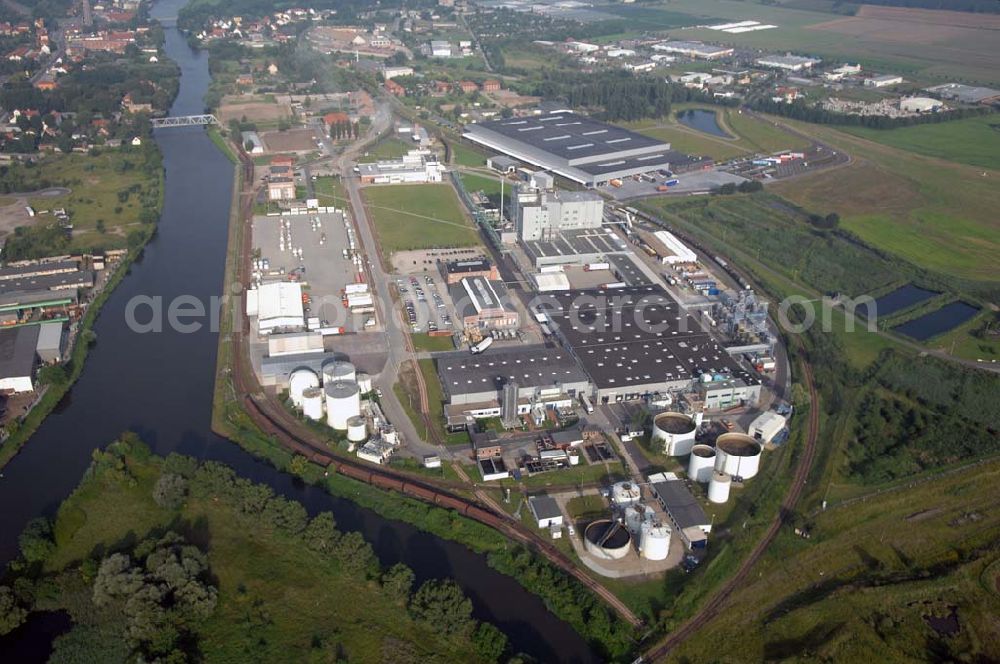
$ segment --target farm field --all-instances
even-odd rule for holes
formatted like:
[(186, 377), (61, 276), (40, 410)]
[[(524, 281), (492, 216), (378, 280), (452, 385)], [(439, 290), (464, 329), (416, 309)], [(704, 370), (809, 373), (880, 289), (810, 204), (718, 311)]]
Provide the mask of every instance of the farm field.
[(280, 121), (291, 119), (294, 114), (290, 106), (286, 103), (279, 104), (273, 96), (227, 96), (222, 99), (218, 113), (220, 122), (224, 125), (234, 120), (267, 125), (276, 124)]
[(874, 142), (829, 127), (789, 122), (795, 126), (851, 154), (856, 161), (849, 166), (825, 173), (821, 172), (770, 185), (769, 189), (810, 210), (839, 213), (841, 225), (874, 247), (896, 254), (917, 265), (942, 274), (978, 282), (1000, 281), (1000, 264), (995, 259), (1000, 253), (1000, 222), (994, 214), (1000, 202), (1000, 190), (994, 182), (995, 177), (984, 176), (982, 169), (923, 156)]
[[(865, 7), (857, 17), (844, 16), (823, 12), (727, 0), (673, 0), (668, 4), (659, 5), (671, 11), (729, 21), (754, 20), (779, 26), (775, 29), (737, 34), (729, 34), (707, 29), (691, 28), (670, 35), (675, 38), (717, 41), (780, 52), (791, 51), (816, 55), (828, 60), (859, 62), (871, 68), (886, 68), (898, 73), (932, 81), (944, 81), (957, 78), (988, 84), (1000, 84), (1000, 70), (996, 67), (995, 54), (1000, 45), (995, 27), (996, 15), (955, 12), (934, 12), (932, 23), (927, 20), (926, 11), (884, 7)], [(718, 21), (702, 20), (706, 25)]]
[(479, 244), (478, 235), (462, 211), (458, 198), (451, 186), (446, 184), (368, 186), (362, 190), (366, 205), (375, 224), (386, 260), (393, 251), (445, 247), (460, 247), (475, 246)]
[[(995, 618), (999, 565), (995, 543), (1000, 534), (1000, 511), (993, 487), (1000, 478), (1000, 463), (992, 462), (847, 507), (830, 509), (813, 517), (801, 516), (799, 524), (808, 528), (812, 538), (803, 540), (786, 527), (745, 583), (730, 599), (723, 617), (707, 624), (671, 656), (670, 662), (694, 661), (708, 649), (740, 653), (739, 657), (720, 661), (772, 661), (806, 651), (821, 659), (831, 661), (924, 661), (928, 652), (938, 653), (948, 661), (1000, 658), (1000, 635)], [(948, 626), (953, 610), (959, 626), (947, 636), (930, 626), (935, 616)]]
[(948, 122), (918, 125), (887, 130), (880, 130), (858, 127), (842, 128), (847, 133), (879, 143), (923, 155), (978, 167), (1000, 171), (1000, 116), (992, 114), (984, 116)]

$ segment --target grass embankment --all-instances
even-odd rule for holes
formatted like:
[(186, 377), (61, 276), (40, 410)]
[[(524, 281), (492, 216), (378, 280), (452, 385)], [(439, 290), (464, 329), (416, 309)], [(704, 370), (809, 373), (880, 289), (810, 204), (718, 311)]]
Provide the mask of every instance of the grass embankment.
[(206, 132), (212, 141), (234, 166), (240, 162), (235, 149), (222, 133), (218, 127), (209, 127)]
[[(273, 498), (273, 492), (261, 485), (225, 486), (225, 472), (212, 472), (205, 466), (186, 479), (190, 493), (178, 509), (154, 501), (154, 487), (162, 474), (173, 469), (162, 460), (137, 450), (138, 442), (121, 455), (120, 442), (105, 452), (77, 489), (60, 507), (54, 528), (56, 548), (44, 562), (44, 571), (56, 586), (72, 586), (80, 572), (74, 569), (89, 559), (106, 557), (115, 551), (130, 551), (137, 541), (171, 530), (185, 532), (207, 555), (213, 584), (218, 588), (218, 603), (210, 616), (190, 626), (203, 660), (309, 661), (334, 648), (350, 654), (352, 661), (383, 662), (387, 652), (411, 652), (423, 661), (483, 661), (469, 636), (412, 617), (399, 597), (382, 585), (363, 560), (375, 558), (370, 549), (345, 557), (335, 551), (317, 550), (303, 534), (305, 510), (298, 504)], [(69, 606), (89, 628), (103, 623), (70, 600)], [(55, 597), (46, 608), (63, 608), (68, 597)], [(268, 519), (268, 509), (282, 510), (284, 516)], [(105, 463), (105, 457), (120, 459), (118, 466)], [(343, 600), (364, 597), (364, 602)]]
[(479, 242), (475, 229), (465, 217), (453, 188), (446, 184), (419, 184), (410, 185), (368, 186), (363, 191), (363, 195), (379, 236), (380, 242), (387, 259), (395, 251), (417, 249), (477, 246)]
[(841, 217), (843, 227), (874, 247), (897, 255), (918, 266), (964, 280), (996, 285), (1000, 280), (1000, 223), (995, 212), (1000, 204), (1000, 188), (995, 185), (995, 174), (983, 176), (983, 169), (919, 155), (848, 134), (830, 127), (790, 123), (853, 155), (855, 164), (826, 173), (821, 172), (772, 184), (770, 189), (808, 209), (825, 212), (836, 211)]

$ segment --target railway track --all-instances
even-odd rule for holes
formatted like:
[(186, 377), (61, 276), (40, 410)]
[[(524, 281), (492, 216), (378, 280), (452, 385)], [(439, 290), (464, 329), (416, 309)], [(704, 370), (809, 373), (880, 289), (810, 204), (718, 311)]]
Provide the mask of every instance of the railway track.
[(800, 498), (815, 457), (819, 428), (819, 404), (810, 364), (803, 362), (803, 374), (810, 396), (811, 407), (809, 411), (808, 432), (804, 452), (795, 471), (792, 484), (782, 503), (778, 513), (774, 518), (763, 536), (735, 573), (702, 607), (697, 613), (644, 655), (643, 660), (653, 662), (661, 660), (693, 634), (716, 617), (735, 590), (741, 586), (753, 567), (762, 557), (779, 532), (782, 526)]
[[(240, 315), (241, 325), (235, 325), (232, 332), (233, 352), (231, 377), (235, 393), (243, 396), (242, 403), (245, 412), (258, 427), (286, 449), (332, 471), (386, 490), (392, 490), (449, 509), (497, 530), (510, 539), (533, 550), (596, 594), (625, 620), (636, 628), (644, 623), (624, 602), (581, 570), (560, 550), (520, 524), (508, 520), (503, 514), (467, 499), (408, 475), (333, 454), (325, 444), (311, 439), (312, 432), (307, 429), (280, 404), (263, 393), (249, 364), (247, 338), (251, 331), (247, 317)], [(242, 292), (249, 284), (252, 239), (249, 229), (254, 194), (252, 161), (241, 150), (239, 154), (243, 170), (243, 188), (240, 193), (241, 252), (237, 259), (236, 281)]]

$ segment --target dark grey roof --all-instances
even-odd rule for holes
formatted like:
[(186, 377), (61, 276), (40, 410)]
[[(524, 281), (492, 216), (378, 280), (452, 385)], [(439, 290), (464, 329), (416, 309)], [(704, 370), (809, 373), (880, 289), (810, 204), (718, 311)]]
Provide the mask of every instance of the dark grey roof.
[(38, 325), (27, 325), (5, 329), (0, 329), (0, 378), (31, 376), (34, 367), (39, 330)]
[(562, 514), (555, 499), (547, 495), (529, 496), (529, 503), (536, 518), (540, 520), (545, 519), (550, 519), (558, 517)]
[(613, 254), (607, 256), (607, 260), (612, 266), (619, 280), (630, 286), (644, 286), (652, 283), (632, 258), (627, 254)]
[(684, 529), (692, 527), (709, 526), (710, 522), (704, 511), (681, 479), (653, 483), (652, 487), (661, 502), (679, 528)]
[(496, 350), (490, 349), (481, 354), (453, 353), (436, 357), (437, 368), (444, 389), (451, 395), (500, 390), (508, 380), (516, 380), (520, 388), (548, 387), (558, 382), (562, 384), (586, 382), (587, 377), (570, 354), (564, 350), (537, 345), (510, 349)]
[(319, 376), (324, 363), (333, 359), (344, 359), (343, 354), (320, 352), (318, 353), (304, 353), (278, 356), (274, 357), (266, 356), (262, 358), (262, 375), (268, 377), (287, 377), (293, 371), (299, 368), (309, 368)]
[[(516, 308), (503, 282), (499, 281), (488, 280), (480, 276), (464, 277), (460, 282), (448, 286), (449, 293), (459, 317), (472, 316), (477, 314), (476, 306), (477, 302), (482, 310), (493, 311), (503, 309), (509, 312), (517, 312)], [(469, 284), (473, 296), (471, 297), (464, 284)]]
[(451, 261), (446, 264), (446, 271), (451, 274), (456, 274), (472, 272), (487, 271), (492, 267), (490, 261), (484, 258), (477, 258), (475, 259), (470, 259)]
[(89, 270), (74, 270), (69, 272), (60, 272), (55, 274), (41, 275), (31, 275), (9, 278), (0, 280), (0, 293), (5, 293), (17, 291), (41, 291), (71, 289), (77, 287), (92, 287), (94, 283), (94, 272)]
[(638, 286), (603, 290), (567, 291), (549, 293), (536, 297), (535, 305), (548, 315), (551, 325), (564, 339), (599, 389), (628, 388), (660, 383), (690, 380), (703, 373), (734, 375), (753, 382), (751, 377), (659, 286)]
[(0, 308), (8, 310), (23, 308), (29, 308), (43, 302), (62, 301), (72, 303), (77, 301), (77, 291), (70, 289), (68, 290), (51, 291), (43, 290), (0, 292)]
[(558, 112), (539, 116), (513, 118), (477, 123), (481, 127), (486, 128), (512, 140), (528, 143), (568, 160), (577, 160), (634, 149), (662, 147), (665, 151), (670, 147), (656, 139), (625, 129), (573, 113), (562, 113)]
[(0, 268), (0, 279), (6, 279), (14, 277), (21, 277), (25, 276), (47, 274), (55, 272), (69, 272), (76, 271), (79, 266), (78, 262), (74, 260), (66, 260), (64, 261), (56, 261), (19, 266), (11, 266)]

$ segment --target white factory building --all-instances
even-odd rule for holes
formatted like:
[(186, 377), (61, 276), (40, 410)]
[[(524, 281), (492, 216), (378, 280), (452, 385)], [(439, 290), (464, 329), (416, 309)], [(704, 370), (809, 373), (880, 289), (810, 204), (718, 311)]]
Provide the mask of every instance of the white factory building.
[(821, 59), (787, 54), (761, 57), (755, 61), (758, 66), (795, 72), (810, 68), (817, 64), (821, 63)]
[(681, 55), (686, 57), (712, 60), (730, 56), (734, 54), (734, 49), (730, 47), (715, 46), (700, 42), (686, 41), (668, 41), (652, 45), (653, 50)]
[(246, 291), (246, 315), (251, 318), (256, 318), (258, 333), (264, 335), (279, 329), (301, 329), (304, 325), (304, 311), (301, 285), (297, 283), (283, 282), (262, 284)]
[(536, 174), (532, 182), (518, 185), (512, 198), (512, 215), (515, 220), (518, 238), (523, 241), (540, 241), (560, 232), (602, 227), (604, 204), (602, 197), (595, 192), (583, 191), (562, 191), (553, 189), (551, 177), (544, 174)]
[(441, 182), (443, 177), (443, 168), (434, 154), (427, 150), (413, 150), (398, 160), (379, 161), (374, 163), (360, 164), (355, 167), (360, 179), (363, 184), (399, 184), (434, 183)]
[(896, 75), (879, 75), (864, 80), (864, 87), (879, 88), (902, 84), (904, 81), (903, 77)]

